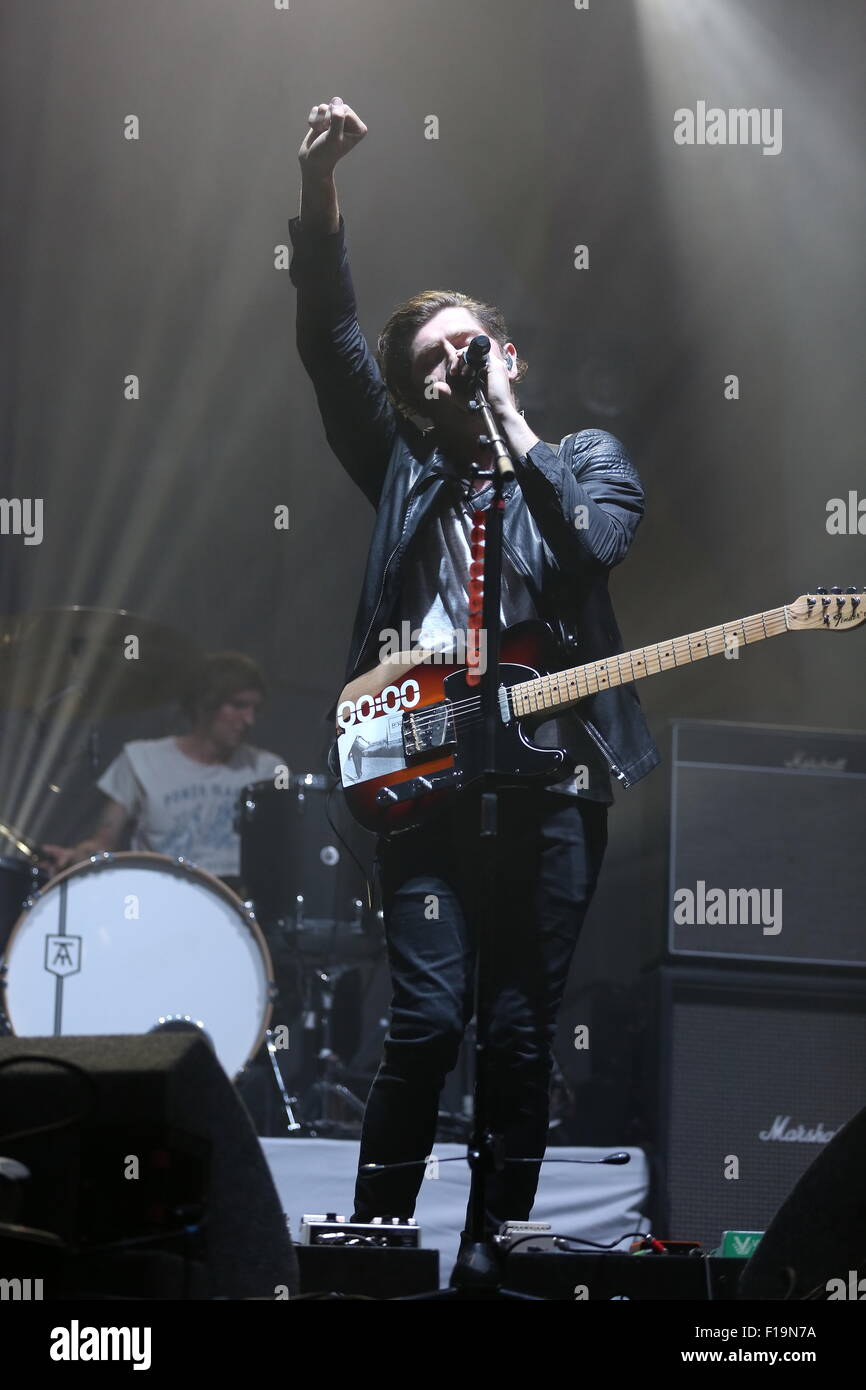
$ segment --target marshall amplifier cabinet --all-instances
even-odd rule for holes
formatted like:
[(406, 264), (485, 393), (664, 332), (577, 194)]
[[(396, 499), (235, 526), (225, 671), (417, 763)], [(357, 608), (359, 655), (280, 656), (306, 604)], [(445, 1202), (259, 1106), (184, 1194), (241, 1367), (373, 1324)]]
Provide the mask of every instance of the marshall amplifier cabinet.
[(773, 962), (866, 970), (866, 734), (681, 719), (672, 725), (671, 752), (669, 869), (667, 899), (667, 958)]
[[(642, 1094), (637, 1108), (643, 1119), (642, 1143), (651, 1159), (650, 1215), (655, 1234), (666, 1239), (700, 1241), (709, 1251), (719, 1246), (722, 1232), (764, 1231), (797, 1182), (838, 1131), (863, 1109), (866, 1072), (866, 978), (850, 975), (820, 978), (802, 973), (677, 965), (660, 966), (643, 977), (640, 991), (646, 1010), (637, 1058)], [(849, 1199), (862, 1205), (862, 1188)]]

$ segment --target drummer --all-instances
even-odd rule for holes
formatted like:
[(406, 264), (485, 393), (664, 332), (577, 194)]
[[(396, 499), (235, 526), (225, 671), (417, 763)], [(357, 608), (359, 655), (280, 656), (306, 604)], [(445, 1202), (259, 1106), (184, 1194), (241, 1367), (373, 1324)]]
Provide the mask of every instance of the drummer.
[(240, 842), (234, 823), (239, 794), (246, 784), (287, 775), (285, 760), (246, 741), (265, 697), (266, 687), (260, 668), (251, 658), (239, 652), (227, 651), (205, 655), (194, 670), (182, 695), (181, 707), (191, 726), (188, 732), (162, 738), (130, 741), (124, 747), (96, 784), (107, 800), (93, 835), (72, 847), (42, 844), (45, 861), (55, 873), (92, 855), (119, 849), (129, 836), (130, 848), (183, 858), (238, 888), (240, 871)]

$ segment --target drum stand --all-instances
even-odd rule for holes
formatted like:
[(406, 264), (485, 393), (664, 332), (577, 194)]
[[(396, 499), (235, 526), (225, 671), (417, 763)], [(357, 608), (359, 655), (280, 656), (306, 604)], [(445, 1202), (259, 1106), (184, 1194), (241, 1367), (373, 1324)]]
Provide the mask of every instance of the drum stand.
[(302, 1127), (295, 1117), (292, 1107), (293, 1103), (297, 1104), (297, 1097), (289, 1097), (284, 1082), (277, 1058), (277, 1048), (274, 1041), (274, 1034), (272, 1029), (268, 1028), (265, 1035), (266, 1040), (265, 1044), (269, 1058), (275, 1082), (287, 1119), (287, 1132), (292, 1133), (299, 1131)]
[[(295, 1086), (301, 1093), (289, 1096), (277, 1055), (279, 1051), (274, 1030), (271, 1026), (266, 1030), (264, 1043), (281, 1108), (286, 1118), (285, 1132), (295, 1137), (314, 1137), (355, 1138), (359, 1136), (365, 1105), (341, 1080), (345, 1065), (333, 1046), (333, 1021), (336, 987), (343, 975), (354, 968), (354, 964), (331, 964), (311, 963), (302, 967), (303, 988), (301, 1008), (295, 1017), (302, 1020), (302, 1031), (315, 1036), (315, 1078), (299, 1085), (295, 1077)], [(319, 1097), (318, 1116), (313, 1119), (310, 1098)], [(294, 1109), (301, 1103), (305, 1117), (299, 1121)], [(347, 1109), (354, 1118), (344, 1119)]]
[[(321, 1031), (321, 1045), (316, 1055), (319, 1074), (308, 1093), (317, 1093), (321, 1100), (321, 1119), (307, 1122), (306, 1129), (311, 1136), (320, 1134), (335, 1137), (355, 1137), (359, 1135), (365, 1107), (363, 1102), (338, 1079), (342, 1071), (343, 1063), (333, 1048), (333, 1017), (336, 985), (343, 974), (353, 967), (345, 964), (325, 967), (313, 966), (307, 981), (315, 995), (315, 1003), (304, 1011), (305, 1025), (310, 1031)], [(339, 1111), (346, 1108), (357, 1117), (356, 1122), (340, 1120)]]

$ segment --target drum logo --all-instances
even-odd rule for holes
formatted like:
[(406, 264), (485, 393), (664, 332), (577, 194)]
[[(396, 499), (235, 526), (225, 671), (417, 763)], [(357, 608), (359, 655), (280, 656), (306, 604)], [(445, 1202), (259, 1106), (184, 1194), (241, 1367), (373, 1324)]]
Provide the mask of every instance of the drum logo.
[(79, 972), (81, 963), (81, 937), (62, 935), (48, 935), (46, 939), (45, 970), (59, 977), (63, 977)]

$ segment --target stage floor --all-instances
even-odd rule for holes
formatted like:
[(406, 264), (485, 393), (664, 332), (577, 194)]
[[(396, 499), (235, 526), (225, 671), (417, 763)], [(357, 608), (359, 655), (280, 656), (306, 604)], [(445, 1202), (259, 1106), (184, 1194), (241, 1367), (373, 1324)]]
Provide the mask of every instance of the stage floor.
[[(630, 1164), (588, 1167), (561, 1160), (600, 1159), (614, 1149), (551, 1148), (542, 1171), (532, 1219), (549, 1222), (553, 1232), (603, 1243), (616, 1241), (626, 1233), (649, 1229), (645, 1215), (650, 1174), (643, 1150), (623, 1147), (631, 1156)], [(335, 1212), (351, 1216), (358, 1147), (357, 1141), (320, 1139), (260, 1138), (294, 1240), (298, 1240), (302, 1214)], [(457, 1254), (469, 1189), (469, 1171), (466, 1162), (442, 1162), (446, 1159), (465, 1159), (465, 1145), (437, 1144), (432, 1152), (439, 1158), (438, 1177), (423, 1180), (415, 1216), (422, 1230), (422, 1245), (440, 1251), (440, 1282), (446, 1286)], [(614, 1248), (627, 1251), (628, 1239)]]

